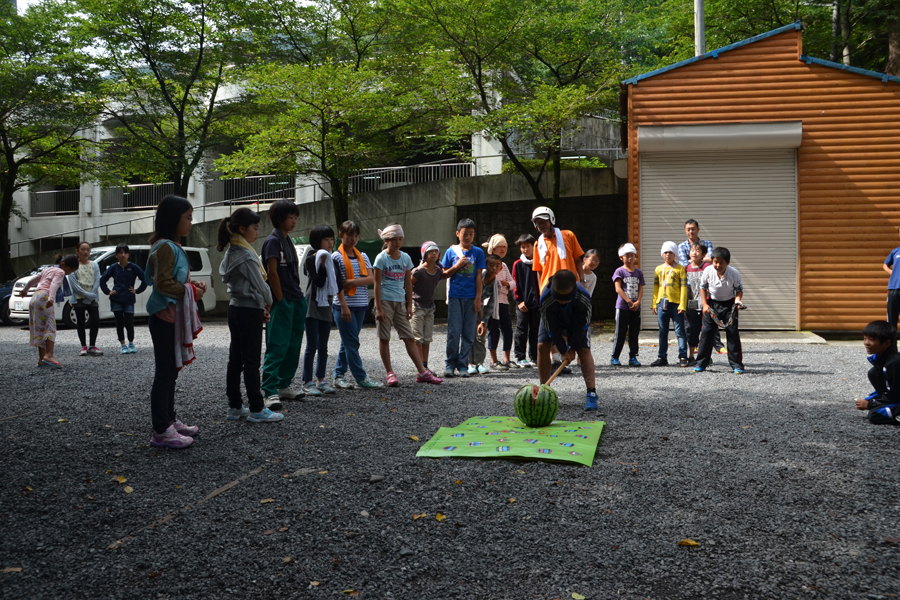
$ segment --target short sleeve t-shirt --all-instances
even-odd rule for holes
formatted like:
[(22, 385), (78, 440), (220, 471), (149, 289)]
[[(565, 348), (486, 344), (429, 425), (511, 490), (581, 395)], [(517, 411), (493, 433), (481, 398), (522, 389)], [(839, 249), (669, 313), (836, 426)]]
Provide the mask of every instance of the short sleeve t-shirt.
[(712, 267), (711, 263), (702, 263), (700, 267), (695, 267), (691, 261), (685, 266), (692, 297), (688, 303), (688, 310), (702, 310), (702, 303), (700, 295), (701, 283), (702, 275), (705, 270)]
[(595, 273), (591, 272), (592, 273), (585, 273), (585, 278), (584, 287), (592, 297), (597, 281), (597, 277)]
[(900, 247), (893, 250), (883, 263), (892, 268), (892, 272), (888, 284), (888, 289), (900, 289), (900, 269), (894, 268), (897, 261), (900, 261)]
[(435, 291), (437, 286), (443, 278), (443, 270), (440, 265), (436, 265), (435, 271), (433, 274), (428, 271), (424, 264), (413, 269), (411, 275), (416, 281), (413, 287), (413, 297), (415, 306), (424, 309), (430, 309), (435, 307)]
[[(304, 296), (300, 286), (299, 259), (295, 253), (293, 257), (286, 257), (281, 240), (274, 230), (267, 238), (263, 244), (262, 253), (263, 263), (268, 269), (268, 261), (272, 258), (277, 259), (277, 273), (283, 296), (288, 299), (294, 301), (302, 300)], [(269, 281), (271, 286), (271, 278)]]
[(485, 256), (483, 250), (474, 246), (464, 252), (460, 246), (453, 246), (446, 251), (441, 264), (445, 269), (449, 269), (457, 262), (458, 258), (454, 248), (458, 249), (461, 253), (469, 259), (468, 264), (453, 275), (448, 283), (449, 289), (449, 298), (466, 299), (474, 299), (476, 295), (476, 273), (486, 268)]
[[(640, 291), (640, 286), (644, 286), (645, 282), (643, 274), (641, 270), (636, 268), (634, 271), (629, 271), (623, 266), (616, 269), (612, 278), (613, 282), (621, 278), (622, 282), (622, 288), (626, 295), (630, 298), (632, 302), (637, 301)], [(616, 309), (629, 310), (629, 307), (621, 297), (617, 293)]]
[(382, 301), (403, 302), (407, 299), (404, 283), (406, 273), (414, 268), (411, 259), (407, 253), (401, 251), (398, 259), (391, 258), (386, 250), (379, 253), (375, 260), (374, 267), (382, 271), (381, 286)]
[(551, 277), (560, 270), (569, 270), (577, 275), (576, 260), (580, 260), (584, 253), (574, 233), (568, 230), (561, 230), (566, 256), (565, 260), (561, 260), (556, 245), (556, 236), (545, 240), (547, 247), (546, 255), (541, 259), (538, 242), (535, 245), (534, 258), (532, 267), (534, 271), (539, 272), (539, 283), (541, 292)]
[[(345, 298), (347, 305), (350, 310), (365, 310), (369, 308), (368, 299), (368, 288), (365, 286), (356, 286), (354, 295), (345, 292)], [(332, 255), (336, 269), (336, 276), (339, 286), (343, 287), (343, 282), (348, 279), (346, 264), (340, 251), (335, 251)], [(358, 261), (354, 253), (351, 252), (348, 257), (352, 271), (352, 278), (357, 279), (362, 277)], [(372, 275), (373, 273), (371, 264), (367, 255), (361, 252), (367, 275)], [(340, 312), (341, 308), (338, 295), (336, 295), (332, 307)]]

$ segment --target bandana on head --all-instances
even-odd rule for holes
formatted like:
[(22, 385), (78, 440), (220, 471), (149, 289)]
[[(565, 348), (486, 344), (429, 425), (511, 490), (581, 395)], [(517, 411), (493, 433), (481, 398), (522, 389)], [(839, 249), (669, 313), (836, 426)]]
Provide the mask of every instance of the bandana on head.
[(676, 255), (676, 262), (677, 258), (678, 250), (677, 245), (671, 241), (666, 241), (662, 246), (660, 254), (663, 255), (667, 252), (671, 252)]
[(637, 254), (637, 250), (635, 246), (630, 243), (625, 243), (619, 250), (619, 257), (626, 255), (628, 253), (632, 253)]
[(384, 230), (378, 229), (378, 234), (382, 240), (387, 241), (387, 240), (399, 237), (405, 237), (401, 226), (397, 224), (387, 226)]
[(427, 241), (423, 243), (420, 249), (422, 259), (422, 263), (424, 264), (426, 255), (429, 251), (436, 250), (439, 252), (439, 246), (435, 242), (431, 241)]
[(506, 238), (501, 234), (494, 234), (489, 240), (489, 241), (482, 244), (482, 248), (483, 247), (487, 249), (487, 254), (494, 254), (494, 249), (499, 246), (508, 246)]

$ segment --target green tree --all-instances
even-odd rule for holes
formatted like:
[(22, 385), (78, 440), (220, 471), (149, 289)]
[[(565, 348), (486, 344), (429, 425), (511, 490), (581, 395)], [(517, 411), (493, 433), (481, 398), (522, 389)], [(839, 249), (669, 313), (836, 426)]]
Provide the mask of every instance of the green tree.
[(14, 276), (9, 254), (9, 224), (12, 214), (21, 214), (14, 203), (14, 192), (35, 188), (48, 183), (77, 185), (83, 173), (92, 173), (98, 165), (90, 160), (92, 144), (85, 132), (93, 127), (99, 108), (92, 94), (96, 80), (90, 67), (70, 44), (64, 25), (69, 17), (64, 5), (51, 3), (31, 5), (21, 17), (7, 1), (0, 8), (0, 135), (0, 249), (0, 277), (6, 279)]

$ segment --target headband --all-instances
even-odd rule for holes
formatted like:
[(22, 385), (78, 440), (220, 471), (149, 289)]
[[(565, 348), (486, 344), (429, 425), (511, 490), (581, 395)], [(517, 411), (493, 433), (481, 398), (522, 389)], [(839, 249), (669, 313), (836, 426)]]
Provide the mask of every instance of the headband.
[(481, 245), (487, 249), (487, 254), (493, 254), (496, 247), (501, 246), (508, 246), (506, 238), (501, 234), (494, 234), (489, 240)]
[(660, 252), (661, 256), (666, 252), (671, 252), (677, 256), (678, 252), (678, 248), (676, 244), (672, 241), (668, 241), (663, 244)]
[(388, 226), (383, 230), (379, 229), (377, 231), (382, 240), (387, 241), (387, 240), (399, 237), (405, 237), (401, 226), (397, 224), (393, 224)]
[(626, 243), (620, 248), (618, 252), (620, 257), (628, 253), (632, 253), (637, 254), (637, 250), (634, 245), (630, 243)]

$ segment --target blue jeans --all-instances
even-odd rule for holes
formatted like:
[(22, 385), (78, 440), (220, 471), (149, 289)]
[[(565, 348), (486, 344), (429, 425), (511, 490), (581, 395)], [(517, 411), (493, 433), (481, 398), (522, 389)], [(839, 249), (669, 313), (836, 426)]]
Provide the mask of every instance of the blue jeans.
[(357, 383), (367, 378), (367, 374), (363, 367), (359, 351), (359, 333), (362, 327), (365, 316), (366, 309), (362, 308), (358, 310), (351, 309), (351, 319), (349, 323), (343, 321), (340, 309), (333, 309), (334, 320), (337, 325), (341, 339), (341, 344), (339, 350), (334, 373), (335, 378), (343, 377), (349, 369)]
[(474, 299), (449, 298), (448, 303), (448, 312), (445, 368), (449, 370), (456, 369), (467, 370), (469, 357), (474, 343), (476, 330), (476, 314), (473, 309)]
[(658, 356), (662, 359), (667, 359), (668, 338), (669, 328), (669, 321), (673, 321), (678, 346), (679, 358), (687, 358), (687, 342), (684, 321), (684, 314), (678, 314), (678, 305), (672, 302), (668, 302), (668, 308), (664, 310), (662, 308), (663, 301), (661, 300), (658, 306), (658, 310), (657, 314), (659, 327), (659, 349)]
[(304, 356), (302, 381), (309, 384), (313, 379), (313, 364), (317, 353), (315, 376), (319, 379), (324, 379), (326, 371), (328, 355), (327, 351), (332, 322), (310, 318), (306, 318), (306, 337), (307, 343)]

